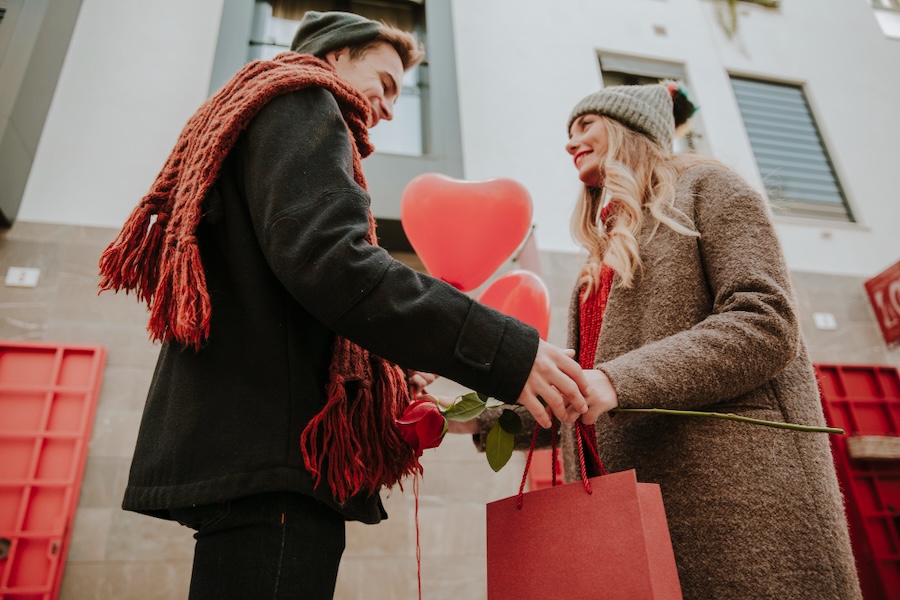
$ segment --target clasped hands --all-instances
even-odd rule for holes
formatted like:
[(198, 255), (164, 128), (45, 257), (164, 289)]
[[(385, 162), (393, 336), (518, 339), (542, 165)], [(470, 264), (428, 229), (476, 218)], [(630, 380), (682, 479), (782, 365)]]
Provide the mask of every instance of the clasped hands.
[[(607, 375), (602, 370), (584, 370), (573, 360), (574, 351), (560, 348), (541, 340), (531, 370), (517, 402), (527, 409), (541, 427), (551, 428), (553, 415), (561, 421), (572, 424), (579, 419), (586, 424), (593, 424), (600, 415), (618, 406), (617, 394)], [(437, 377), (433, 374), (416, 372), (410, 376), (410, 383), (416, 389), (421, 391)], [(474, 420), (465, 422), (450, 422), (450, 431), (457, 433), (475, 433), (476, 424)], [(448, 400), (427, 396), (440, 404), (446, 404)]]

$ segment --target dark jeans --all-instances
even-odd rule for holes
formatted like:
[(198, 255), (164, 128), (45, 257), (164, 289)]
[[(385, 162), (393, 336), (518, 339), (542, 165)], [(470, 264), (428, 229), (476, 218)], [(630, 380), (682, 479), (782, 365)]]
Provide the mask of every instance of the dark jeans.
[(217, 504), (171, 510), (173, 519), (196, 530), (196, 543), (189, 600), (238, 600), (273, 599), (332, 600), (340, 559), (345, 546), (345, 522), (343, 516), (309, 497), (300, 494), (279, 492), (260, 494)]

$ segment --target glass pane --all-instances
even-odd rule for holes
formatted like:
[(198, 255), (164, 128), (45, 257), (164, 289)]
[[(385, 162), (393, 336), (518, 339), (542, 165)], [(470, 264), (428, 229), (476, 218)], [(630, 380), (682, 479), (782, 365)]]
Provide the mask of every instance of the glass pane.
[(422, 130), (422, 100), (418, 84), (418, 70), (414, 69), (405, 73), (400, 97), (394, 107), (394, 118), (390, 121), (382, 121), (374, 128), (370, 130), (370, 139), (378, 152), (413, 155), (423, 155)]

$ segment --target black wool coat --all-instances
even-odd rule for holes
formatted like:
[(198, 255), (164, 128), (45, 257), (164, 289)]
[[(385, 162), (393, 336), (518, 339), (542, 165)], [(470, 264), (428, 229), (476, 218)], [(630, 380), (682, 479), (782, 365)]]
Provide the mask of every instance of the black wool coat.
[(484, 393), (512, 403), (519, 396), (536, 354), (539, 338), (536, 329), (477, 303), (448, 284), (412, 270), (365, 240), (369, 225), (370, 196), (353, 180), (351, 139), (334, 97), (323, 88), (310, 88), (277, 97), (261, 109), (227, 156), (217, 181), (204, 202), (205, 216), (197, 234), (212, 304), (210, 336), (198, 352), (170, 342), (163, 344), (146, 403), (123, 505), (125, 509), (169, 519), (169, 509), (220, 502), (260, 492), (291, 491), (314, 496), (343, 513), (346, 518), (374, 524), (386, 516), (378, 495), (354, 498), (339, 507), (328, 489), (316, 488), (303, 463), (299, 436), (308, 422), (323, 407), (334, 336), (341, 335), (380, 356), (408, 368), (437, 373)]

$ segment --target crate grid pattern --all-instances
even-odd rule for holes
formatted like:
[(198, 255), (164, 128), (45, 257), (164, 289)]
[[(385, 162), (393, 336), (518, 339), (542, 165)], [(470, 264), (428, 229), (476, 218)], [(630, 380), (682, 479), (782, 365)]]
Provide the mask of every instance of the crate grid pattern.
[(836, 468), (845, 496), (851, 538), (865, 600), (900, 600), (900, 460), (863, 460), (851, 458), (847, 448), (847, 438), (851, 436), (900, 436), (900, 375), (895, 367), (881, 366), (816, 364), (826, 419), (829, 425), (845, 429), (845, 436), (830, 436)]
[(79, 494), (106, 353), (102, 347), (0, 341), (0, 457), (0, 554), (5, 555), (0, 561), (0, 600), (51, 600), (57, 597)]

